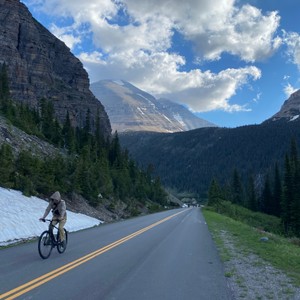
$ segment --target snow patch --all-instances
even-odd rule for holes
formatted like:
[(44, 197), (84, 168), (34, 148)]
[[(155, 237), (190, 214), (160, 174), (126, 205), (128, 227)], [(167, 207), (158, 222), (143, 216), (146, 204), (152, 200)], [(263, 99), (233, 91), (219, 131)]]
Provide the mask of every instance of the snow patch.
[(124, 86), (125, 85), (123, 81), (119, 80), (114, 80), (113, 82), (121, 86)]
[(150, 100), (141, 94), (137, 94), (137, 95), (146, 100), (149, 104), (151, 106), (155, 109), (156, 109), (156, 107), (154, 103)]
[(172, 122), (166, 115), (162, 114), (161, 114), (165, 119), (171, 123), (172, 123)]
[(143, 111), (140, 107), (137, 107), (137, 110), (143, 115), (145, 115)]
[(299, 118), (299, 115), (296, 115), (292, 117), (289, 121), (293, 121)]
[(178, 114), (173, 114), (174, 117), (185, 129), (186, 125), (183, 120), (181, 116), (177, 113)]
[[(6, 245), (31, 238), (38, 237), (42, 232), (48, 228), (48, 223), (40, 222), (39, 219), (43, 214), (48, 204), (48, 202), (37, 197), (25, 197), (20, 191), (5, 189), (0, 187), (0, 246)], [(77, 231), (83, 229), (93, 227), (103, 223), (103, 221), (78, 213), (67, 211), (67, 221), (65, 227), (69, 232)], [(52, 217), (51, 212), (49, 213), (48, 218)]]

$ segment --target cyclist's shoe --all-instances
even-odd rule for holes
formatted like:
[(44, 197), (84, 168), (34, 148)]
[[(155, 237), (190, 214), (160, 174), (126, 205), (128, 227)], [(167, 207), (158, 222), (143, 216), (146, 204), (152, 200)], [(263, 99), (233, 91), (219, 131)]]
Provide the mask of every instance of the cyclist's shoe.
[(61, 241), (59, 241), (58, 244), (60, 246), (63, 248), (65, 247), (65, 240)]

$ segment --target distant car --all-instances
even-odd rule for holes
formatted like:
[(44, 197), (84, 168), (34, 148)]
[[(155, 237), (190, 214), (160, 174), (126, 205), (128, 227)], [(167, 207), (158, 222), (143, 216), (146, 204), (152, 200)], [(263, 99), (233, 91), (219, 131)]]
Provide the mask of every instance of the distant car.
[(185, 208), (189, 207), (188, 206), (187, 204), (184, 204), (180, 207)]

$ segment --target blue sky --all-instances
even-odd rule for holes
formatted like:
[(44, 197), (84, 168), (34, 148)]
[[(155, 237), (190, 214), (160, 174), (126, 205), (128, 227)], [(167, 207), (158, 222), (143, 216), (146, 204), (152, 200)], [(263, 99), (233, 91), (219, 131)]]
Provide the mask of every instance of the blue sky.
[(172, 0), (88, 0), (22, 0), (36, 19), (67, 44), (71, 50), (82, 62), (89, 74), (91, 83), (103, 79), (121, 79), (126, 80), (143, 90), (152, 94), (158, 98), (163, 97), (183, 104), (197, 115), (220, 126), (231, 127), (261, 123), (277, 112), (291, 93), (300, 88), (300, 27), (297, 14), (300, 10), (300, 0)]

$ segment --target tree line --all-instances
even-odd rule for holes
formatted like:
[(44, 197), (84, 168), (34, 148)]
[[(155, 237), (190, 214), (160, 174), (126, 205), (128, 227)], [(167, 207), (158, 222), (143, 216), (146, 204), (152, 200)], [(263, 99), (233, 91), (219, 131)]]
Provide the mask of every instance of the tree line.
[(133, 206), (137, 205), (137, 201), (144, 203), (148, 200), (161, 205), (166, 205), (166, 195), (159, 179), (152, 176), (151, 169), (143, 170), (129, 157), (127, 151), (121, 148), (117, 132), (110, 138), (106, 139), (102, 136), (98, 114), (95, 131), (91, 132), (90, 110), (86, 112), (86, 122), (83, 128), (72, 128), (68, 112), (63, 124), (59, 123), (55, 115), (53, 104), (45, 99), (39, 100), (39, 106), (34, 109), (25, 104), (13, 102), (10, 98), (6, 67), (4, 63), (0, 70), (0, 113), (14, 125), (27, 133), (38, 137), (61, 149), (61, 153), (51, 157), (40, 157), (28, 151), (14, 152), (10, 145), (3, 143), (0, 149), (0, 186), (17, 189), (28, 195), (47, 195), (55, 190), (59, 190), (64, 194), (75, 192), (87, 199), (91, 205), (97, 205), (102, 197), (121, 200)]
[(280, 218), (285, 234), (300, 237), (300, 159), (298, 153), (296, 140), (292, 138), (290, 150), (282, 160), (284, 161), (280, 166), (277, 162), (266, 174), (256, 174), (256, 176), (249, 174), (247, 180), (243, 180), (238, 170), (234, 168), (230, 181), (225, 184), (221, 185), (216, 178), (212, 179), (208, 192), (208, 205), (217, 208), (224, 201), (229, 201), (234, 204), (245, 207), (255, 212), (260, 212)]

